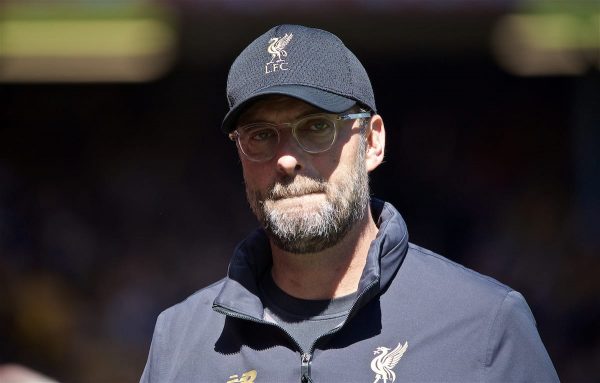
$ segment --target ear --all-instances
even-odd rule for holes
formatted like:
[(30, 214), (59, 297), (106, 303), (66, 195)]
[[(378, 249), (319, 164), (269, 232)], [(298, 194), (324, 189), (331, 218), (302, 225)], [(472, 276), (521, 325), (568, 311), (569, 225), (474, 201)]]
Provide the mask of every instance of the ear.
[(385, 130), (383, 121), (380, 115), (374, 115), (371, 119), (368, 133), (366, 137), (367, 141), (366, 164), (368, 173), (369, 172), (375, 169), (383, 162), (385, 145)]

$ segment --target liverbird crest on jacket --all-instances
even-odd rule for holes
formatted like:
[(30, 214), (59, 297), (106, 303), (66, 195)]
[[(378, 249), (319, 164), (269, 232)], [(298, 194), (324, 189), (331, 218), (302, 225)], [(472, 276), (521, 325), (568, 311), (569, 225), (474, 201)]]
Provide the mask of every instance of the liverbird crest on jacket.
[(396, 378), (396, 375), (393, 369), (401, 358), (407, 349), (409, 343), (405, 342), (402, 346), (400, 342), (397, 347), (391, 351), (389, 348), (383, 347), (377, 347), (373, 354), (377, 356), (371, 361), (371, 370), (377, 374), (373, 383), (377, 383), (382, 378), (383, 383), (394, 382)]

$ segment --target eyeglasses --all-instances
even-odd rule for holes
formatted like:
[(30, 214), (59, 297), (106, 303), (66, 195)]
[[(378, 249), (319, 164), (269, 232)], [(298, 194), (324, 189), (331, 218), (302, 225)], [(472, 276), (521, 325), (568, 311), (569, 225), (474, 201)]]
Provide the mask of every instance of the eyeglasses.
[(287, 123), (276, 124), (264, 122), (253, 123), (242, 126), (229, 134), (230, 139), (237, 142), (244, 155), (251, 161), (260, 162), (268, 161), (274, 157), (280, 140), (280, 133), (278, 128), (283, 126), (292, 128), (292, 134), (299, 146), (308, 153), (320, 153), (329, 150), (335, 141), (340, 121), (345, 121), (371, 117), (371, 113), (365, 112), (341, 115), (322, 113), (308, 115), (294, 121)]

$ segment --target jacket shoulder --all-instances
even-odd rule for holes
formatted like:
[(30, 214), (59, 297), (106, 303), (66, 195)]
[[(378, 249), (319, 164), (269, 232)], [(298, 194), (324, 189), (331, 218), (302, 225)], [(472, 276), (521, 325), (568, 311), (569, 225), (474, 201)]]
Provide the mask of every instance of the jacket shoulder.
[[(463, 352), (464, 363), (478, 362), (472, 366), (483, 381), (541, 381), (556, 382), (558, 378), (538, 333), (534, 317), (523, 296), (518, 292), (491, 277), (486, 276), (421, 247), (411, 244), (396, 279), (396, 300), (400, 296), (405, 303), (400, 312), (411, 317), (409, 322), (419, 324), (415, 332), (426, 332), (425, 338), (439, 338), (443, 344), (442, 349), (449, 344), (461, 344), (463, 348), (470, 350), (472, 358), (467, 358), (468, 351)], [(464, 381), (463, 376), (448, 377), (448, 381)]]
[(179, 318), (188, 318), (192, 317), (196, 318), (199, 313), (201, 315), (209, 309), (212, 313), (212, 304), (216, 296), (220, 291), (224, 283), (226, 278), (220, 280), (195, 292), (182, 301), (164, 310), (159, 316), (159, 320), (173, 320)]
[(479, 295), (483, 295), (489, 299), (493, 297), (501, 301), (510, 293), (513, 289), (491, 277), (479, 273), (451, 260), (431, 251), (410, 243), (404, 267), (406, 266), (410, 274), (419, 279), (438, 287), (439, 291), (444, 291), (455, 296), (460, 296), (456, 293), (465, 292), (470, 292), (466, 296), (471, 300)]
[(215, 297), (220, 291), (225, 279), (223, 279), (197, 291), (181, 302), (163, 311), (157, 319), (147, 362), (141, 379), (142, 383), (173, 381), (175, 376), (181, 371), (186, 360), (186, 356), (201, 353), (198, 348), (201, 345), (214, 343), (223, 326), (224, 317), (211, 309)]

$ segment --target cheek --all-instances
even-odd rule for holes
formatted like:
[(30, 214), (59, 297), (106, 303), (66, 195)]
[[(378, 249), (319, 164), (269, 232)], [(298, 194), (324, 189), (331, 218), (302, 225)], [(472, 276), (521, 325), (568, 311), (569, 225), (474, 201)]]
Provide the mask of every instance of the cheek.
[(341, 147), (329, 166), (333, 167), (331, 178), (345, 178), (354, 176), (356, 166), (367, 166), (364, 164), (361, 165), (357, 164), (358, 158), (358, 150), (360, 150), (360, 146), (358, 141), (354, 140)]
[(242, 160), (242, 167), (244, 180), (247, 187), (253, 190), (263, 190), (268, 183), (267, 170), (265, 167), (260, 164), (245, 160)]
[(321, 159), (317, 160), (319, 161), (315, 161), (314, 166), (316, 169), (315, 173), (317, 177), (326, 180), (324, 181), (329, 181), (333, 180), (336, 176), (340, 167), (340, 162), (338, 158), (328, 158), (330, 157)]
[(347, 143), (346, 145), (333, 146), (329, 151), (315, 155), (312, 159), (312, 166), (320, 178), (330, 181), (334, 179), (347, 164), (349, 154), (352, 150)]

